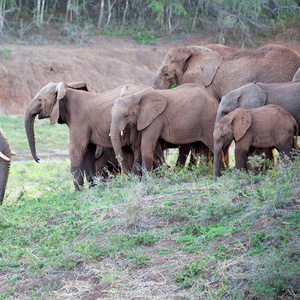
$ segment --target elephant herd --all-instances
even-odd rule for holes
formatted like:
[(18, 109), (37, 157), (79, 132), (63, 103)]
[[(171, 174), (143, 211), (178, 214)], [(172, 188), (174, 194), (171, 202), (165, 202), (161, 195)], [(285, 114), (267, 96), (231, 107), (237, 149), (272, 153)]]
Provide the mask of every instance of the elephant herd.
[[(298, 53), (286, 47), (271, 44), (254, 50), (243, 50), (214, 44), (205, 46), (191, 46), (179, 47), (169, 50), (157, 71), (152, 88), (132, 85), (124, 85), (103, 93), (94, 93), (86, 82), (66, 83), (49, 83), (39, 91), (29, 104), (25, 116), (25, 128), (32, 156), (38, 162), (35, 145), (34, 122), (36, 115), (39, 119), (50, 118), (50, 123), (65, 123), (69, 126), (71, 171), (74, 177), (75, 190), (80, 190), (84, 183), (84, 176), (92, 185), (95, 174), (105, 176), (104, 167), (110, 170), (119, 164), (124, 171), (139, 174), (152, 170), (164, 163), (163, 151), (167, 148), (179, 147), (178, 165), (184, 164), (187, 154), (192, 150), (207, 155), (214, 153), (214, 179), (220, 175), (220, 168), (227, 168), (229, 160), (229, 145), (235, 140), (235, 159), (237, 168), (246, 168), (247, 158), (253, 147), (257, 149), (276, 149), (289, 155), (292, 149), (296, 147), (300, 116), (300, 57)], [(175, 88), (171, 88), (173, 84), (180, 85)]]

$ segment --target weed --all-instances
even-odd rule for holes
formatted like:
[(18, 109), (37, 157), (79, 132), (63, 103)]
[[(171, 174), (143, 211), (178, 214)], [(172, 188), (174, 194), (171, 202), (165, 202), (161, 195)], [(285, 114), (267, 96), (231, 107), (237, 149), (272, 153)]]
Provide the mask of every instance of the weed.
[(198, 260), (199, 261), (195, 262), (188, 266), (189, 265), (184, 265), (181, 272), (176, 273), (174, 276), (175, 281), (181, 283), (181, 285), (183, 288), (187, 288), (191, 287), (198, 276), (204, 273), (205, 267), (205, 266), (202, 261)]

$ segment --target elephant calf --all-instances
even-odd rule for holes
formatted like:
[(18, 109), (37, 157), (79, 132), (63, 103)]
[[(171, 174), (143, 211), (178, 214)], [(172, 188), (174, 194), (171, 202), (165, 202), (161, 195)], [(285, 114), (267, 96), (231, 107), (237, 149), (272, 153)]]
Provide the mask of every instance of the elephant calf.
[(257, 108), (248, 110), (244, 108), (238, 108), (228, 114), (217, 123), (215, 124), (214, 133), (214, 162), (213, 171), (214, 181), (220, 173), (221, 150), (229, 146), (234, 139), (235, 141), (235, 165), (237, 169), (247, 168), (247, 159), (250, 147), (263, 148), (276, 148), (280, 153), (284, 153), (290, 157), (292, 149), (297, 146), (297, 142), (298, 126), (296, 121), (292, 115), (283, 108), (272, 104)]

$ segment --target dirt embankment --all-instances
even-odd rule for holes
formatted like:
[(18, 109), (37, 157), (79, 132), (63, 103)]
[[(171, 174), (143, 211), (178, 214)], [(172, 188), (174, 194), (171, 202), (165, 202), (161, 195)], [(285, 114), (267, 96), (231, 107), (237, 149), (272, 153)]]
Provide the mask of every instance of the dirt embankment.
[[(182, 45), (202, 45), (214, 43), (214, 37), (203, 38), (195, 36), (184, 41), (161, 43), (157, 45), (141, 45), (130, 38), (123, 38), (113, 39), (109, 37), (95, 37), (92, 44), (75, 46), (58, 44), (43, 46), (9, 45), (2, 45), (2, 59), (0, 59), (0, 114), (24, 114), (28, 104), (41, 88), (50, 82), (58, 82), (63, 81), (67, 83), (78, 81), (86, 81), (95, 92), (100, 92), (112, 89), (122, 84), (133, 84), (145, 86), (152, 86), (155, 74), (165, 55), (170, 48)], [(300, 52), (300, 43), (292, 42), (285, 45)]]
[(94, 43), (89, 45), (79, 46), (62, 45), (42, 46), (4, 45), (5, 53), (0, 62), (0, 113), (5, 114), (24, 114), (24, 113), (29, 102), (43, 86), (50, 82), (58, 82), (63, 81), (67, 83), (78, 81), (87, 81), (91, 88), (96, 92), (106, 91), (122, 84), (134, 84), (138, 85), (149, 86), (153, 84), (155, 73), (158, 67), (162, 61), (168, 49), (168, 45), (140, 45), (130, 39), (118, 39), (100, 38)]

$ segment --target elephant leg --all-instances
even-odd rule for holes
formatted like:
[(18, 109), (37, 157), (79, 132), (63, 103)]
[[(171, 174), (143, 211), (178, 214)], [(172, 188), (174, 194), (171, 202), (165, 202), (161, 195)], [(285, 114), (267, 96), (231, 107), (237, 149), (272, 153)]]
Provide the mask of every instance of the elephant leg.
[(141, 149), (135, 149), (133, 152), (133, 160), (131, 172), (136, 175), (141, 175), (141, 171), (142, 161)]
[(96, 148), (97, 146), (91, 143), (90, 142), (83, 157), (83, 164), (86, 178), (90, 185), (90, 186), (94, 186), (94, 185), (93, 181), (96, 174), (95, 167), (95, 156)]
[(223, 150), (222, 168), (225, 170), (226, 169), (229, 167), (230, 156), (229, 153), (230, 145), (228, 146), (224, 149)]
[(153, 138), (149, 132), (144, 132), (146, 133), (142, 135), (141, 147), (142, 161), (142, 170), (144, 171), (151, 172), (153, 168), (153, 156), (158, 138), (159, 137), (154, 138), (156, 137)]
[(246, 169), (247, 171), (247, 163), (248, 153), (249, 151), (247, 149), (241, 148), (236, 145), (235, 150), (235, 165), (236, 169)]
[(212, 159), (211, 156), (211, 152), (209, 148), (202, 142), (196, 142), (198, 143), (193, 144), (191, 148), (191, 154), (190, 158), (189, 167), (190, 169), (193, 165), (197, 165), (197, 157), (203, 157), (207, 158), (207, 161), (209, 161)]
[(73, 167), (75, 166), (71, 165), (71, 172), (73, 175), (73, 180), (75, 188), (75, 191), (80, 191), (82, 188), (84, 184), (83, 169), (83, 163), (82, 165), (78, 167)]
[(178, 158), (176, 164), (177, 167), (184, 167), (188, 156), (191, 149), (191, 144), (187, 144), (189, 145), (180, 145), (179, 148), (179, 153)]
[(73, 178), (75, 189), (76, 191), (80, 191), (84, 184), (84, 161), (83, 157), (86, 150), (87, 145), (86, 147), (82, 142), (81, 144), (73, 142), (72, 137), (70, 140), (70, 149), (71, 171), (72, 175), (73, 173)]
[(163, 146), (164, 141), (163, 143), (161, 140), (158, 140), (157, 144), (155, 148), (153, 163), (153, 169), (155, 169), (164, 164), (166, 164), (163, 151), (164, 151)]

